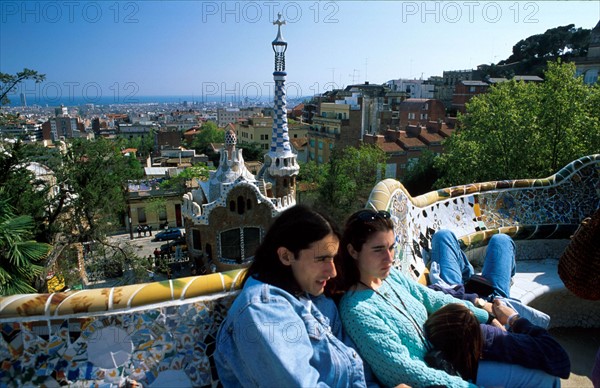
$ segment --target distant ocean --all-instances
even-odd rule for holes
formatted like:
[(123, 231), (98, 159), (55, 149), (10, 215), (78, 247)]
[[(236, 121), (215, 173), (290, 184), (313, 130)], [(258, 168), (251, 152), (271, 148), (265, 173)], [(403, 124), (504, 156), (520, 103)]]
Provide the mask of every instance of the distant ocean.
[[(26, 96), (26, 105), (30, 107), (35, 105), (45, 107), (54, 107), (62, 105), (67, 106), (82, 106), (87, 104), (102, 105), (144, 104), (182, 104), (187, 103), (188, 106), (195, 104), (210, 104), (219, 105), (230, 104), (233, 106), (246, 105), (267, 104), (272, 102), (272, 98), (264, 97), (249, 98), (240, 96), (234, 96), (230, 95), (226, 96), (151, 96), (103, 96), (95, 98), (79, 97), (44, 98), (40, 96), (31, 96)], [(18, 107), (22, 106), (21, 100), (19, 96), (14, 94), (9, 96), (10, 100), (9, 107)], [(293, 101), (288, 99), (288, 107), (290, 106)], [(302, 101), (303, 99), (293, 99)]]

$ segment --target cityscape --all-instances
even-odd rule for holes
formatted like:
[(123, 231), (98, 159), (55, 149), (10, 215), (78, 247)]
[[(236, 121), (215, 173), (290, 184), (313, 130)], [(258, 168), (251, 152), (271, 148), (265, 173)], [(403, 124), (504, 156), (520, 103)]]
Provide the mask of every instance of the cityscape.
[[(4, 326), (0, 352), (7, 368), (0, 372), (0, 383), (46, 385), (85, 381), (123, 386), (140, 382), (145, 386), (209, 386), (218, 383), (212, 357), (215, 331), (239, 287), (239, 279), (274, 218), (295, 204), (306, 204), (327, 212), (340, 225), (353, 211), (376, 204), (382, 194), (399, 230), (395, 265), (420, 278), (431, 233), (447, 222), (466, 234), (467, 248), (477, 250), (476, 234), (487, 243), (486, 231), (497, 230), (564, 250), (584, 215), (590, 217), (598, 192), (596, 160), (600, 144), (597, 107), (600, 66), (600, 4), (596, 2), (373, 2), (372, 10), (365, 2), (172, 2), (98, 2), (10, 1), (0, 4), (0, 179), (0, 200), (3, 240), (34, 244), (27, 258), (0, 265), (0, 321)], [(564, 286), (553, 273), (550, 287), (537, 281), (522, 280), (523, 297), (541, 293), (527, 302), (556, 309), (546, 298), (564, 298)], [(547, 101), (578, 104), (559, 135), (550, 138), (554, 123), (564, 123), (567, 116), (553, 116)], [(520, 255), (533, 257), (531, 271), (549, 271), (544, 248), (525, 246)], [(595, 327), (597, 307), (588, 317), (573, 313), (570, 320), (557, 320), (557, 326)], [(506, 150), (515, 153), (504, 163), (474, 163), (488, 153), (498, 155)], [(13, 359), (22, 353), (21, 333), (32, 333), (39, 341), (26, 345), (27, 361), (21, 364)], [(543, 199), (554, 205), (541, 220), (536, 214)], [(590, 305), (567, 296), (564, 303), (588, 309)], [(103, 349), (93, 334), (113, 337)], [(557, 228), (552, 234), (536, 230), (544, 222)], [(491, 140), (497, 127), (504, 131), (502, 142)], [(7, 258), (14, 248), (8, 243), (0, 249)], [(110, 362), (103, 360), (108, 352), (121, 355)], [(25, 47), (38, 47), (38, 53), (25, 55)], [(177, 327), (182, 316), (197, 318)], [(43, 362), (44, 373), (29, 376)], [(583, 371), (576, 383), (590, 382)], [(567, 172), (580, 178), (564, 180)]]

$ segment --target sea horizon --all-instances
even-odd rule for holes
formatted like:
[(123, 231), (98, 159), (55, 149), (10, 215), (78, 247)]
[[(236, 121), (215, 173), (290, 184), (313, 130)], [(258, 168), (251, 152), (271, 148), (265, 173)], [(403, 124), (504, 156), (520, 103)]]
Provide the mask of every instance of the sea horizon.
[[(232, 107), (260, 105), (273, 102), (273, 97), (253, 97), (229, 95), (223, 96), (165, 95), (133, 96), (103, 96), (94, 98), (86, 97), (76, 97), (46, 98), (39, 96), (25, 96), (26, 103), (22, 104), (20, 96), (10, 95), (10, 103), (4, 106), (12, 108), (40, 106), (38, 107), (79, 106), (92, 105), (96, 106), (117, 105), (149, 105), (172, 104), (186, 104), (189, 106), (206, 104), (217, 105), (229, 105)], [(303, 100), (311, 97), (307, 96), (287, 100), (290, 101)]]

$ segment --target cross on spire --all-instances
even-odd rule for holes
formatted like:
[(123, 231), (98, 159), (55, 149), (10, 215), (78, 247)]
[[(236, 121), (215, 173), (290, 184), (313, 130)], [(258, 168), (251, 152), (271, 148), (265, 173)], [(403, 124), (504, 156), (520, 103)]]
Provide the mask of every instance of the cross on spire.
[(286, 21), (281, 19), (282, 15), (281, 13), (278, 13), (278, 19), (272, 23), (275, 25), (278, 25), (278, 28), (282, 27), (280, 26), (286, 24)]

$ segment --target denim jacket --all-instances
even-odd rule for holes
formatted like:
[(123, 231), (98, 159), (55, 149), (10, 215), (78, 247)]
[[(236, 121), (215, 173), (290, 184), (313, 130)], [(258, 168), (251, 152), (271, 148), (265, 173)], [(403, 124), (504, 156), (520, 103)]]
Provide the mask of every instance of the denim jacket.
[(251, 386), (278, 387), (290, 386), (307, 387), (337, 386), (342, 387), (362, 387), (366, 386), (362, 360), (355, 350), (343, 343), (341, 322), (334, 302), (323, 295), (316, 297), (305, 295), (298, 298), (280, 288), (249, 278), (241, 292), (232, 305), (218, 333), (216, 349), (214, 357), (220, 380), (225, 387)]

